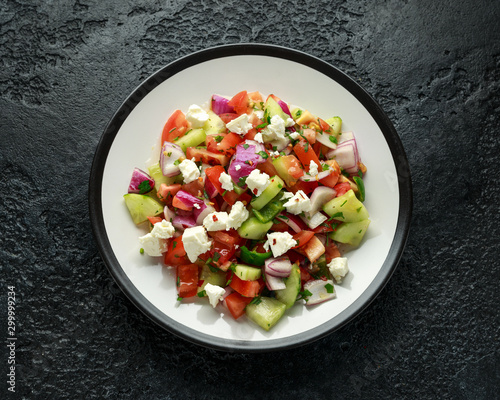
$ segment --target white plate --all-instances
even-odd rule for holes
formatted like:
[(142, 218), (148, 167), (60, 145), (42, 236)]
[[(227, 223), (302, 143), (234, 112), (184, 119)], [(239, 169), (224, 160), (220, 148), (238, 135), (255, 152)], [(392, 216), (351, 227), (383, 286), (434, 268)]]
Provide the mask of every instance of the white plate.
[[(408, 232), (412, 205), (411, 182), (407, 160), (397, 133), (380, 107), (357, 83), (332, 66), (314, 57), (294, 50), (268, 45), (242, 44), (212, 48), (192, 54), (168, 65), (143, 82), (121, 106), (107, 127), (97, 148), (90, 177), (89, 200), (91, 219), (95, 237), (104, 261), (117, 283), (134, 304), (154, 321), (171, 332), (192, 342), (217, 349), (236, 351), (266, 351), (293, 347), (318, 339), (340, 327), (362, 311), (378, 294), (392, 274), (402, 253)], [(232, 95), (242, 90), (259, 91), (264, 95), (274, 94), (291, 104), (299, 105), (325, 119), (335, 115), (342, 116), (344, 130), (355, 131), (362, 160), (369, 168), (365, 181), (367, 197), (365, 204), (370, 214), (371, 224), (361, 246), (347, 254), (350, 272), (342, 285), (336, 285), (337, 299), (310, 308), (298, 303), (267, 333), (243, 317), (236, 321), (219, 305), (215, 310), (204, 301), (178, 303), (173, 270), (162, 266), (161, 260), (139, 254), (138, 238), (145, 230), (133, 224), (123, 200), (134, 167), (145, 168), (159, 140), (164, 123), (175, 109), (187, 110), (188, 105), (206, 103), (212, 94)]]

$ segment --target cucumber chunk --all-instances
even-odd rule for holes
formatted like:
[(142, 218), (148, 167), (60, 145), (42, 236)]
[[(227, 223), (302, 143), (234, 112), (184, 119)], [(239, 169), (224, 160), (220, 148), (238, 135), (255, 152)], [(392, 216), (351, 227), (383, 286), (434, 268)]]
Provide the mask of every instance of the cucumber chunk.
[(236, 275), (237, 276), (241, 279), (247, 281), (252, 281), (256, 280), (260, 278), (262, 273), (261, 268), (252, 267), (247, 265), (241, 264), (237, 264), (234, 271)]
[(220, 117), (212, 111), (208, 110), (207, 112), (209, 116), (209, 119), (205, 122), (204, 127), (203, 127), (207, 135), (217, 135), (225, 130), (226, 127), (224, 123)]
[(226, 286), (226, 273), (222, 271), (216, 271), (211, 269), (208, 265), (204, 264), (202, 267), (199, 279), (203, 281), (203, 283), (198, 289), (198, 293), (202, 292), (205, 288), (208, 283), (222, 287)]
[(285, 313), (286, 307), (283, 303), (276, 299), (268, 297), (259, 297), (260, 302), (251, 303), (246, 306), (246, 313), (249, 318), (268, 332), (272, 328)]
[(290, 276), (285, 280), (286, 287), (285, 289), (277, 290), (275, 292), (276, 299), (283, 303), (287, 309), (294, 305), (301, 288), (301, 279), (300, 269), (297, 264), (293, 264)]
[(330, 118), (325, 121), (327, 123), (332, 127), (332, 133), (336, 135), (340, 134), (341, 130), (342, 123), (342, 119), (340, 117), (336, 116), (331, 118)]
[(174, 184), (176, 179), (176, 176), (172, 177), (167, 177), (163, 175), (159, 162), (158, 163), (148, 167), (148, 169), (150, 176), (154, 179), (155, 183), (155, 187), (156, 191), (158, 191), (162, 183), (169, 185)]
[(354, 246), (358, 246), (363, 238), (371, 221), (367, 219), (362, 221), (352, 222), (346, 222), (339, 225), (334, 231), (330, 233), (330, 238), (338, 242), (343, 243), (349, 244)]
[(264, 106), (264, 121), (269, 123), (271, 119), (274, 115), (278, 115), (285, 121), (287, 120), (288, 116), (283, 110), (281, 107), (274, 98), (270, 97), (268, 97)]
[(282, 193), (278, 193), (278, 195), (276, 196), (261, 209), (260, 210), (252, 209), (252, 211), (257, 218), (258, 218), (260, 222), (265, 223), (273, 220), (284, 208), (284, 203), (285, 202), (281, 201)]
[(272, 221), (265, 223), (260, 222), (256, 217), (250, 217), (239, 227), (237, 231), (240, 236), (245, 239), (249, 239), (258, 240), (262, 239), (273, 225)]
[(206, 140), (206, 134), (203, 128), (197, 128), (195, 129), (191, 129), (188, 133), (177, 140), (174, 141), (174, 143), (180, 146), (183, 152), (187, 152), (186, 151), (188, 147), (195, 147), (201, 144)]
[(257, 210), (261, 209), (277, 195), (285, 185), (283, 180), (277, 175), (271, 178), (268, 186), (264, 190), (259, 197), (253, 199), (250, 203), (253, 209)]
[(369, 217), (368, 211), (361, 201), (358, 200), (352, 189), (342, 195), (331, 200), (323, 206), (323, 210), (331, 217), (337, 220), (345, 222), (356, 222), (368, 219)]
[(156, 216), (163, 212), (163, 205), (158, 202), (151, 197), (146, 195), (136, 194), (134, 193), (124, 194), (125, 203), (135, 224), (139, 224), (146, 221), (148, 217)]

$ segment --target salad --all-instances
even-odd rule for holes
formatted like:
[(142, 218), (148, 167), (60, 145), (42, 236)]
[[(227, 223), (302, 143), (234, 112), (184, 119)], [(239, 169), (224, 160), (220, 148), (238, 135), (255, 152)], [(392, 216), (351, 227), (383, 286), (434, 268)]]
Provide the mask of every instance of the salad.
[(165, 266), (175, 268), (178, 302), (191, 297), (228, 311), (235, 320), (245, 315), (265, 330), (271, 329), (297, 301), (308, 307), (336, 298), (335, 285), (340, 284), (349, 271), (347, 260), (339, 249), (339, 243), (354, 247), (359, 246), (370, 223), (368, 211), (364, 205), (365, 193), (363, 178), (367, 168), (361, 162), (353, 132), (342, 132), (342, 120), (337, 116), (324, 120), (305, 109), (293, 106), (272, 94), (264, 98), (260, 92), (242, 91), (230, 98), (214, 94), (206, 106), (191, 105), (187, 111), (175, 110), (166, 122), (161, 137), (161, 150), (158, 162), (148, 167), (148, 172), (135, 167), (124, 200), (136, 225), (148, 225), (148, 232), (139, 238), (141, 252), (153, 257), (162, 257)]

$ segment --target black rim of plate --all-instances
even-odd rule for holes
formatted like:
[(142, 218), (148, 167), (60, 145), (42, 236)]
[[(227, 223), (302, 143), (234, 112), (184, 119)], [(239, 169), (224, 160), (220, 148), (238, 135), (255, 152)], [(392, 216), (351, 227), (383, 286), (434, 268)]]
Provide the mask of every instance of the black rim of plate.
[[(279, 46), (263, 44), (235, 44), (209, 48), (183, 57), (167, 65), (145, 80), (124, 102), (114, 115), (105, 130), (99, 142), (94, 156), (89, 183), (89, 206), (92, 229), (101, 255), (107, 267), (117, 284), (135, 306), (156, 323), (170, 332), (193, 343), (217, 350), (237, 352), (263, 352), (293, 348), (319, 339), (342, 327), (362, 312), (378, 295), (391, 277), (402, 255), (409, 232), (412, 208), (412, 187), (409, 166), (401, 140), (391, 122), (377, 102), (360, 86), (352, 79), (336, 68), (320, 59), (303, 52)], [(369, 286), (356, 301), (345, 310), (320, 326), (284, 339), (272, 339), (260, 341), (231, 340), (219, 338), (197, 331), (177, 322), (164, 314), (148, 301), (129, 279), (116, 258), (108, 238), (104, 224), (101, 200), (101, 189), (104, 169), (110, 148), (121, 126), (136, 105), (152, 90), (160, 84), (177, 73), (191, 66), (214, 59), (244, 55), (256, 55), (284, 59), (307, 66), (326, 75), (341, 85), (360, 101), (369, 112), (380, 128), (387, 142), (394, 160), (397, 174), (400, 198), (399, 212), (395, 236), (388, 255), (379, 272)]]

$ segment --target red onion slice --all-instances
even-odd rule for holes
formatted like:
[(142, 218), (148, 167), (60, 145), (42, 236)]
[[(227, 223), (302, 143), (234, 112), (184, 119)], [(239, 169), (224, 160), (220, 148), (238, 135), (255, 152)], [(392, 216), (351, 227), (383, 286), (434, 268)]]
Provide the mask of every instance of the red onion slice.
[(286, 114), (290, 117), (292, 117), (291, 113), (288, 106), (284, 101), (280, 100), (279, 99), (278, 103), (285, 114)]
[(332, 188), (324, 186), (318, 186), (314, 190), (310, 196), (311, 209), (308, 214), (311, 216), (321, 210), (324, 204), (336, 197), (336, 190)]
[(337, 148), (337, 144), (336, 143), (331, 141), (330, 138), (331, 136), (336, 137), (333, 135), (331, 135), (325, 132), (321, 133), (322, 132), (316, 132), (316, 140), (323, 145), (332, 149), (336, 149)]
[(225, 113), (234, 113), (235, 111), (233, 107), (229, 105), (228, 104), (229, 100), (227, 98), (214, 94), (211, 99), (211, 108), (214, 113), (218, 115)]
[(279, 290), (286, 289), (286, 285), (283, 278), (273, 276), (267, 273), (265, 273), (264, 272), (266, 285), (269, 290)]
[(172, 224), (175, 228), (182, 229), (188, 228), (196, 226), (196, 222), (193, 217), (194, 216), (180, 215), (176, 215), (173, 220)]
[(276, 217), (279, 220), (286, 223), (293, 231), (297, 233), (302, 231), (302, 230), (306, 229), (306, 226), (299, 217), (289, 213), (282, 213)]
[(179, 190), (176, 194), (177, 199), (181, 201), (183, 203), (188, 207), (196, 208), (200, 207), (200, 208), (205, 205), (204, 201), (183, 190)]
[(349, 172), (352, 171), (357, 171), (358, 166), (359, 158), (358, 152), (355, 140), (354, 139), (348, 140), (338, 145), (336, 149), (330, 152), (326, 155), (328, 159), (335, 159), (341, 168)]
[(176, 166), (176, 161), (178, 161), (180, 157), (185, 157), (185, 155), (181, 148), (177, 145), (169, 142), (165, 142), (162, 147), (162, 150), (160, 156), (160, 165), (163, 175), (169, 177), (179, 175), (180, 171), (178, 164)]
[(288, 257), (280, 257), (278, 258), (268, 258), (265, 262), (264, 272), (274, 277), (283, 278), (287, 277), (290, 275), (292, 268), (292, 264)]
[[(321, 303), (336, 297), (336, 294), (334, 289), (332, 280), (325, 280), (320, 279), (308, 281), (304, 285), (304, 290), (310, 292), (311, 294), (306, 300), (306, 305), (313, 305)], [(332, 285), (330, 291), (333, 293), (329, 293), (327, 289), (328, 285)]]
[(134, 168), (131, 179), (128, 189), (128, 193), (138, 193), (142, 194), (150, 192), (155, 186), (155, 181), (144, 171), (138, 168)]

